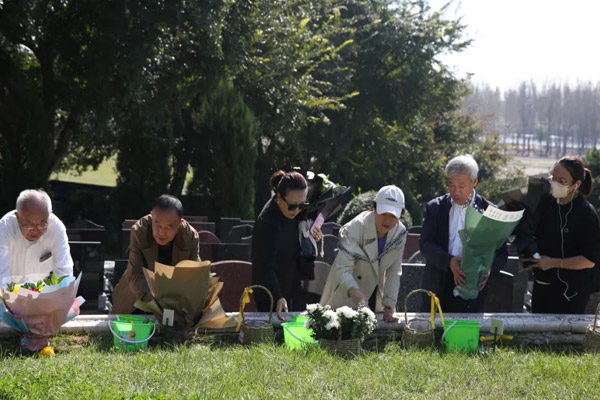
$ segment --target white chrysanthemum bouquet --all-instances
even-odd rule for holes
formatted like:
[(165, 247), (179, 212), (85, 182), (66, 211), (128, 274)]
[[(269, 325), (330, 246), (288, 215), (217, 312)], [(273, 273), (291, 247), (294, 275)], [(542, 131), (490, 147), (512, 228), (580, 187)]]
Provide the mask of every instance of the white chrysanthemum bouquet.
[(375, 315), (368, 307), (362, 307), (357, 310), (344, 306), (333, 311), (329, 305), (324, 306), (317, 304), (308, 304), (305, 313), (308, 318), (304, 326), (313, 331), (313, 338), (316, 340), (325, 339), (332, 340), (363, 339), (377, 327), (377, 321)]

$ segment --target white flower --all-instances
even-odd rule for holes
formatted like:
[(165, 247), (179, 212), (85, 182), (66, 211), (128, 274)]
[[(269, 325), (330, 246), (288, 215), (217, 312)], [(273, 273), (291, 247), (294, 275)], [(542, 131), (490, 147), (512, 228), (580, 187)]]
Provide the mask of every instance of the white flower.
[(304, 327), (305, 329), (309, 329), (311, 328), (310, 323), (311, 325), (311, 321), (312, 320), (308, 319), (304, 321)]
[(337, 329), (340, 328), (340, 324), (339, 320), (331, 320), (325, 325), (325, 329), (329, 330), (333, 329)]
[(322, 307), (321, 306), (319, 303), (315, 303), (313, 304), (308, 304), (306, 307), (306, 311), (309, 312), (313, 312)]
[(342, 306), (336, 310), (338, 316), (344, 316), (348, 319), (352, 319), (359, 314), (358, 313), (358, 312), (347, 306)]
[(330, 310), (326, 310), (323, 314), (323, 317), (327, 320), (329, 321), (327, 323), (324, 328), (328, 330), (340, 328), (340, 324), (338, 316), (334, 311)]
[(369, 321), (372, 322), (376, 322), (376, 317), (374, 313), (367, 307), (363, 307), (358, 311), (360, 312), (367, 315)]

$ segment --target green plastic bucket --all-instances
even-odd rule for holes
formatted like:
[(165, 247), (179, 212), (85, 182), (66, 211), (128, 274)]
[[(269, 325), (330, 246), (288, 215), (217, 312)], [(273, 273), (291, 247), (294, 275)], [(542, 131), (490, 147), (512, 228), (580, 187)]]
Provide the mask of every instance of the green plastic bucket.
[(116, 317), (117, 321), (133, 323), (138, 323), (136, 324), (145, 323), (150, 323), (150, 321), (154, 321), (156, 320), (152, 317), (147, 316), (143, 315), (121, 314), (117, 314)]
[(284, 339), (286, 347), (290, 349), (305, 349), (311, 347), (317, 347), (318, 343), (312, 337), (312, 330), (308, 329), (304, 327), (304, 322), (300, 321), (301, 322), (292, 322), (282, 323), (284, 334)]
[(148, 342), (152, 337), (156, 330), (155, 319), (143, 316), (121, 315), (117, 315), (117, 320), (109, 322), (109, 328), (113, 336), (113, 346), (119, 350), (128, 351), (134, 351), (147, 348)]
[(442, 337), (442, 342), (445, 343), (447, 351), (452, 352), (474, 352), (478, 350), (480, 330), (480, 326), (478, 321), (446, 319), (444, 326), (444, 333)]
[(307, 316), (299, 315), (295, 315), (297, 316), (292, 316), (292, 322), (301, 322), (303, 323), (308, 320), (308, 318)]

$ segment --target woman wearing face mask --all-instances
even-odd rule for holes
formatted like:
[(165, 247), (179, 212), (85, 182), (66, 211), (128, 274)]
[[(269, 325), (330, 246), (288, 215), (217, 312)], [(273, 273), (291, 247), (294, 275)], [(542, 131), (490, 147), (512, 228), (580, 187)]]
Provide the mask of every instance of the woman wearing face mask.
[(373, 209), (360, 214), (341, 228), (339, 234), (339, 251), (325, 285), (320, 303), (324, 305), (329, 304), (333, 309), (346, 305), (354, 308), (363, 303), (376, 312), (383, 312), (383, 319), (388, 322), (398, 321), (394, 315), (400, 282), (402, 257), (408, 231), (400, 221), (405, 201), (403, 193), (397, 186), (390, 185), (382, 187), (376, 196)]
[[(277, 171), (272, 176), (270, 181), (272, 190), (275, 194), (265, 205), (254, 225), (252, 245), (252, 284), (262, 285), (268, 288), (275, 300), (275, 310), (280, 320), (284, 320), (281, 311), (304, 311), (306, 305), (302, 297), (301, 280), (306, 278), (300, 268), (306, 268), (307, 263), (300, 260), (300, 247), (297, 217), (306, 201), (307, 195), (307, 183), (304, 177), (299, 173), (294, 171), (290, 172)], [(258, 311), (265, 312), (269, 311), (270, 300), (264, 292), (256, 289), (254, 296)], [(313, 236), (318, 243), (322, 236), (320, 229), (315, 229)]]
[(521, 258), (521, 262), (532, 263), (528, 268), (534, 268), (534, 282), (532, 300), (532, 311), (536, 313), (561, 313), (578, 314), (583, 313), (589, 298), (592, 285), (592, 269), (600, 259), (600, 221), (594, 208), (586, 199), (592, 189), (592, 175), (578, 157), (564, 157), (555, 164), (552, 171), (551, 194), (541, 198), (536, 214), (538, 222), (535, 232), (539, 258)]

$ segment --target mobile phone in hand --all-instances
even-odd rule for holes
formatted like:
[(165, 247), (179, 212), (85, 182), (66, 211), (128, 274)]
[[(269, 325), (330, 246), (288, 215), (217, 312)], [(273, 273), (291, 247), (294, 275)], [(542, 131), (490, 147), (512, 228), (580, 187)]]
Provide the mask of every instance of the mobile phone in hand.
[(322, 214), (323, 213), (319, 213), (311, 228), (311, 232), (314, 233), (315, 229), (320, 229), (322, 226), (324, 222), (324, 218)]

